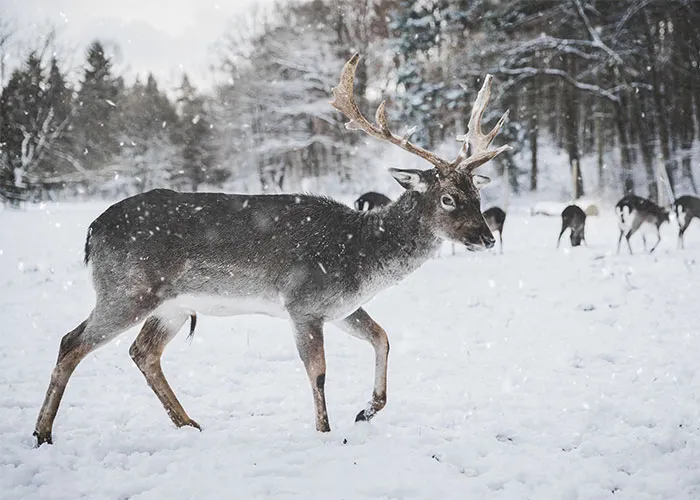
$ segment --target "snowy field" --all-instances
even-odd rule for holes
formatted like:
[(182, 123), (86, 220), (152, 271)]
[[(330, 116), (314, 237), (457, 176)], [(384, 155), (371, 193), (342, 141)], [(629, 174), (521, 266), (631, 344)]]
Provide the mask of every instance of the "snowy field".
[(184, 330), (166, 349), (163, 369), (186, 410), (205, 430), (175, 429), (127, 353), (136, 329), (87, 357), (72, 377), (54, 427), (54, 445), (36, 449), (31, 434), (62, 336), (88, 316), (94, 297), (81, 259), (87, 226), (105, 205), (61, 204), (0, 213), (0, 313), (4, 330), (0, 338), (0, 497), (4, 499), (206, 499), (213, 498), (346, 499), (700, 499), (700, 264), (700, 223), (694, 222), (686, 234), (686, 251), (675, 250), (676, 223), (663, 226), (663, 240), (655, 255), (642, 255), (639, 234), (632, 241), (640, 253), (615, 255), (617, 232), (611, 213), (588, 219), (588, 248), (554, 250), (560, 219), (510, 213), (505, 227), (505, 255), (460, 253), (430, 262), (398, 286), (383, 292), (365, 307), (390, 334), (388, 406), (369, 424), (352, 422), (371, 394), (374, 356), (370, 347), (329, 326), (326, 333), (327, 375), (326, 390), (332, 433), (315, 433), (313, 405), (309, 385), (286, 322), (259, 316), (217, 319), (201, 317), (191, 346)]

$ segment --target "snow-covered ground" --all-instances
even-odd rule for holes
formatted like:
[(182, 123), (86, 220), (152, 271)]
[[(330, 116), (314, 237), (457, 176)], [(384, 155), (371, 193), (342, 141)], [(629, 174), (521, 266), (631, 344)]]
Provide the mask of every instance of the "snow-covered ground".
[[(675, 250), (675, 224), (663, 226), (664, 240), (655, 255), (614, 255), (617, 233), (611, 213), (588, 220), (588, 248), (554, 250), (560, 219), (510, 213), (505, 230), (505, 255), (460, 253), (430, 262), (398, 286), (383, 292), (365, 307), (388, 330), (391, 342), (388, 405), (370, 424), (354, 424), (353, 418), (371, 394), (374, 358), (370, 347), (328, 326), (326, 345), (328, 368), (326, 390), (333, 432), (324, 436), (315, 432), (310, 389), (286, 322), (259, 316), (216, 319), (201, 316), (194, 342), (187, 344), (185, 329), (167, 348), (163, 368), (184, 406), (205, 430), (175, 429), (127, 353), (136, 329), (87, 357), (73, 376), (54, 427), (54, 445), (36, 449), (31, 434), (62, 336), (85, 318), (94, 301), (87, 274), (81, 262), (86, 227), (104, 206), (64, 204), (0, 213), (0, 443), (0, 497), (4, 499), (204, 499), (208, 498), (383, 499), (700, 499), (700, 282), (700, 224), (694, 222), (686, 235), (686, 251)], [(641, 239), (637, 235), (633, 243), (641, 252)]]

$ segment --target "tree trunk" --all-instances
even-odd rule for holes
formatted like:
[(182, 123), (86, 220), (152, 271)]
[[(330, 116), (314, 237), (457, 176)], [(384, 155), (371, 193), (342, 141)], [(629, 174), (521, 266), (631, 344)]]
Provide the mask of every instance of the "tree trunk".
[(692, 148), (695, 137), (695, 130), (693, 104), (693, 95), (697, 93), (697, 88), (700, 84), (691, 63), (694, 58), (689, 41), (697, 27), (688, 25), (688, 20), (683, 18), (674, 20), (674, 44), (678, 49), (675, 64), (685, 71), (677, 71), (679, 90), (676, 94), (677, 105), (677, 112), (674, 116), (677, 123), (677, 134), (679, 139), (681, 152), (681, 176), (691, 187), (694, 193), (698, 193), (697, 186), (692, 171)]
[(537, 98), (536, 85), (533, 85), (530, 92), (529, 121), (529, 142), (531, 154), (530, 185), (530, 191), (537, 191), (538, 175), (538, 145), (539, 117), (537, 109)]
[(674, 173), (676, 169), (675, 161), (671, 157), (671, 151), (669, 133), (669, 124), (667, 111), (656, 66), (658, 60), (655, 49), (651, 26), (653, 21), (649, 18), (649, 13), (645, 10), (646, 30), (645, 36), (647, 48), (648, 57), (651, 62), (649, 66), (651, 77), (652, 93), (656, 108), (658, 119), (658, 129), (661, 153), (663, 160), (667, 176), (671, 185), (671, 189), (675, 191), (674, 186)]
[(637, 139), (643, 158), (647, 180), (648, 194), (650, 199), (658, 203), (659, 199), (654, 164), (653, 146), (651, 143), (653, 136), (651, 132), (649, 124), (653, 122), (646, 114), (643, 107), (640, 102), (640, 98), (639, 94), (633, 94), (630, 99), (632, 104), (631, 109), (632, 115), (634, 119), (634, 127), (637, 132)]
[[(564, 87), (564, 130), (566, 149), (569, 156), (569, 160), (572, 173), (574, 177), (573, 182), (574, 186), (572, 195), (574, 200), (584, 195), (583, 181), (580, 166), (580, 150), (578, 136), (578, 129), (579, 123), (578, 116), (577, 95), (573, 86), (566, 84)], [(575, 62), (571, 59), (567, 57), (567, 69), (570, 74), (575, 74)]]
[(624, 194), (630, 194), (634, 192), (634, 181), (632, 173), (627, 127), (627, 115), (626, 111), (627, 105), (626, 89), (620, 92), (620, 101), (615, 108), (615, 120), (619, 139), (622, 169), (622, 178)]
[(605, 190), (605, 174), (604, 151), (604, 140), (602, 120), (602, 112), (599, 108), (595, 115), (594, 121), (595, 133), (598, 179), (598, 192), (601, 197)]

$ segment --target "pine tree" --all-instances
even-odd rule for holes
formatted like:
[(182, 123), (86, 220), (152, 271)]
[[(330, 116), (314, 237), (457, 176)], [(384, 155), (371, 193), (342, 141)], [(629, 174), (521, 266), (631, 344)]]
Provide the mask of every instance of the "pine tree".
[(1, 188), (5, 195), (22, 198), (27, 191), (42, 183), (45, 178), (54, 171), (46, 167), (56, 159), (55, 151), (63, 139), (70, 116), (70, 92), (65, 86), (65, 80), (56, 61), (52, 61), (48, 77), (45, 76), (40, 57), (36, 52), (31, 52), (22, 67), (14, 71), (0, 98), (0, 112), (2, 116), (0, 134), (3, 160), (0, 175)]
[(160, 91), (154, 76), (149, 73), (145, 87), (138, 78), (133, 86), (124, 93), (118, 109), (117, 127), (120, 150), (117, 164), (129, 173), (119, 183), (125, 192), (142, 191), (156, 187), (165, 187), (170, 186), (173, 174), (181, 168), (181, 154), (171, 136), (177, 121), (177, 115), (174, 107), (165, 94)]
[(53, 110), (54, 117), (49, 130), (54, 133), (59, 133), (52, 145), (50, 153), (44, 158), (39, 167), (42, 173), (55, 177), (62, 174), (75, 171), (74, 165), (76, 161), (73, 155), (73, 142), (71, 137), (69, 125), (73, 112), (73, 90), (66, 84), (66, 79), (59, 66), (57, 59), (52, 57), (45, 88), (45, 104)]
[(87, 169), (98, 169), (105, 165), (118, 150), (119, 143), (115, 138), (116, 134), (113, 120), (122, 90), (122, 83), (112, 75), (112, 63), (105, 53), (103, 45), (99, 41), (95, 41), (89, 46), (81, 87), (77, 95), (78, 115), (76, 131), (76, 147)]
[(206, 182), (211, 183), (221, 183), (227, 175), (224, 170), (215, 166), (214, 156), (211, 143), (213, 135), (210, 116), (204, 98), (199, 95), (186, 74), (184, 74), (179, 88), (177, 101), (179, 110), (180, 122), (178, 129), (175, 135), (177, 143), (182, 147), (182, 167), (177, 176), (181, 180), (186, 181), (192, 191), (197, 191), (199, 185)]

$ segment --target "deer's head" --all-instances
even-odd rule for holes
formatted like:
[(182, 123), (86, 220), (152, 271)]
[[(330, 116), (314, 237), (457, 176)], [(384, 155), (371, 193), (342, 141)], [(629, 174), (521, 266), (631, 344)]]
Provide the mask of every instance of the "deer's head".
[(470, 250), (479, 250), (492, 247), (495, 241), (482, 215), (479, 189), (489, 183), (489, 178), (481, 175), (456, 171), (442, 174), (435, 168), (427, 170), (409, 170), (391, 168), (390, 172), (405, 189), (417, 191), (423, 199), (421, 204), (423, 208), (422, 216), (427, 227), (430, 227), (435, 235), (443, 239), (463, 244)]
[(411, 131), (404, 136), (397, 136), (390, 131), (386, 117), (384, 101), (379, 105), (375, 117), (376, 124), (371, 122), (362, 115), (354, 99), (354, 77), (359, 58), (356, 53), (344, 66), (338, 86), (333, 89), (332, 105), (349, 119), (345, 127), (352, 130), (362, 130), (375, 137), (392, 143), (426, 160), (434, 166), (428, 170), (402, 169), (390, 169), (391, 174), (405, 189), (417, 192), (421, 198), (423, 211), (421, 215), (425, 223), (437, 237), (464, 244), (470, 250), (480, 250), (493, 247), (494, 239), (482, 215), (479, 189), (489, 182), (488, 178), (474, 173), (474, 170), (511, 147), (506, 145), (494, 150), (488, 148), (507, 118), (507, 111), (489, 134), (482, 134), (481, 119), (490, 96), (492, 76), (487, 75), (474, 103), (466, 135), (456, 138), (463, 143), (456, 158), (450, 161), (409, 142)]

